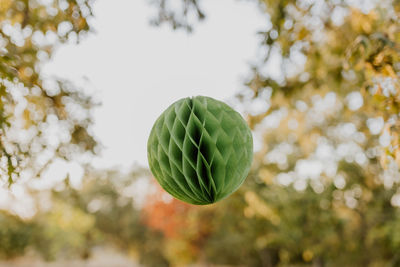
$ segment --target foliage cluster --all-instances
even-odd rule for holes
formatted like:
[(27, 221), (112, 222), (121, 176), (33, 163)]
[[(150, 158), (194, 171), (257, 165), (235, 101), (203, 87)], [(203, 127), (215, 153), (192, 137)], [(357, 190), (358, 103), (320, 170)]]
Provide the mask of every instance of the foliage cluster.
[(97, 144), (90, 131), (89, 127), (92, 123), (92, 116), (90, 111), (95, 105), (95, 101), (82, 90), (68, 81), (57, 77), (45, 77), (42, 73), (42, 67), (45, 62), (50, 59), (57, 46), (68, 41), (77, 41), (90, 31), (88, 20), (92, 15), (91, 1), (61, 0), (50, 1), (30, 0), (1, 0), (0, 5), (0, 160), (0, 175), (3, 181), (12, 184), (22, 171), (29, 170), (30, 176), (36, 177), (53, 162), (57, 159), (70, 160), (75, 156), (87, 152), (95, 152)]

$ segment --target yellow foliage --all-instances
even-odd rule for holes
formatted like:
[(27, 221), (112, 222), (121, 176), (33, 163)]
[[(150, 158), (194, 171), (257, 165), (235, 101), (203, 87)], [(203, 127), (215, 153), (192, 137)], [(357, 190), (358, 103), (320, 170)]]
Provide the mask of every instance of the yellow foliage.
[(67, 231), (68, 230), (75, 232), (84, 233), (91, 229), (94, 225), (95, 221), (94, 217), (86, 213), (79, 209), (66, 204), (62, 202), (55, 202), (54, 204), (53, 211), (49, 215), (49, 221), (57, 225), (62, 229)]
[(24, 19), (24, 17), (23, 13), (19, 12), (15, 14), (11, 19), (11, 24), (13, 25), (17, 23), (22, 23)]
[(274, 177), (272, 173), (266, 168), (262, 168), (259, 173), (259, 175), (262, 181), (264, 181), (264, 183), (268, 185), (273, 183)]
[(302, 256), (304, 260), (304, 261), (309, 262), (312, 260), (314, 255), (312, 251), (307, 249), (308, 250), (303, 251)]
[(373, 25), (378, 18), (378, 14), (374, 11), (369, 12), (371, 13), (366, 14), (362, 13), (359, 9), (353, 9), (352, 8), (350, 17), (351, 19), (351, 24), (353, 28), (357, 31), (367, 33), (371, 33), (372, 29), (373, 29)]
[(12, 0), (1, 0), (0, 3), (0, 13), (3, 12), (7, 11), (10, 7), (12, 3)]
[(185, 241), (187, 240), (179, 239), (168, 239), (166, 243), (165, 253), (166, 253), (167, 258), (172, 260), (174, 266), (187, 266), (188, 263), (193, 262), (193, 258), (194, 254), (191, 250), (191, 246)]
[(247, 191), (245, 194), (245, 199), (248, 205), (248, 207), (245, 212), (245, 215), (249, 216), (256, 215), (263, 217), (271, 222), (272, 224), (277, 225), (280, 223), (280, 218), (277, 212), (267, 205), (255, 192), (251, 191)]

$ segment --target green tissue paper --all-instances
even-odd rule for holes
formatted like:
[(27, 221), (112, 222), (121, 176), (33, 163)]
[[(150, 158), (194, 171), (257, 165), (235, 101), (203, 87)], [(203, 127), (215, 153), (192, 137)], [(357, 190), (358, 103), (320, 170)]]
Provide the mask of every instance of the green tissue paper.
[(185, 98), (177, 101), (167, 108), (156, 121), (151, 131), (147, 146), (149, 166), (156, 179), (165, 190), (177, 199), (193, 204), (204, 205), (216, 202), (226, 197), (238, 189), (248, 175), (253, 157), (253, 143), (251, 131), (241, 115), (224, 103), (209, 97), (197, 96), (192, 98)]

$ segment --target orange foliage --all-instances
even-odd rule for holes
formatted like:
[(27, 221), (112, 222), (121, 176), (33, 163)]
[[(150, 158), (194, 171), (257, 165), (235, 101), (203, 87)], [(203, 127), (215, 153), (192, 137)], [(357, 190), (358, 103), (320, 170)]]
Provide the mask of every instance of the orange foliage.
[(185, 228), (188, 224), (187, 216), (189, 209), (194, 208), (194, 206), (190, 205), (171, 197), (168, 193), (163, 190), (158, 184), (154, 182), (154, 190), (152, 190), (150, 194), (148, 194), (145, 204), (143, 208), (143, 216), (145, 224), (151, 228), (161, 231), (166, 237), (171, 238), (178, 237), (180, 230)]

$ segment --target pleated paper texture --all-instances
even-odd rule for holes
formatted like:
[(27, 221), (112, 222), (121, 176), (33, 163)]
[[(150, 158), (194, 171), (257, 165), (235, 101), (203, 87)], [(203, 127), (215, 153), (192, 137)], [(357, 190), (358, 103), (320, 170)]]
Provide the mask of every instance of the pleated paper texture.
[(191, 98), (184, 98), (174, 103), (164, 111), (154, 124), (148, 142), (148, 159), (151, 171), (161, 186), (174, 197), (188, 203), (202, 205), (214, 203), (226, 197), (238, 189), (248, 174), (253, 156), (253, 142), (251, 132), (245, 121), (240, 114), (224, 103), (208, 97), (198, 96)]

